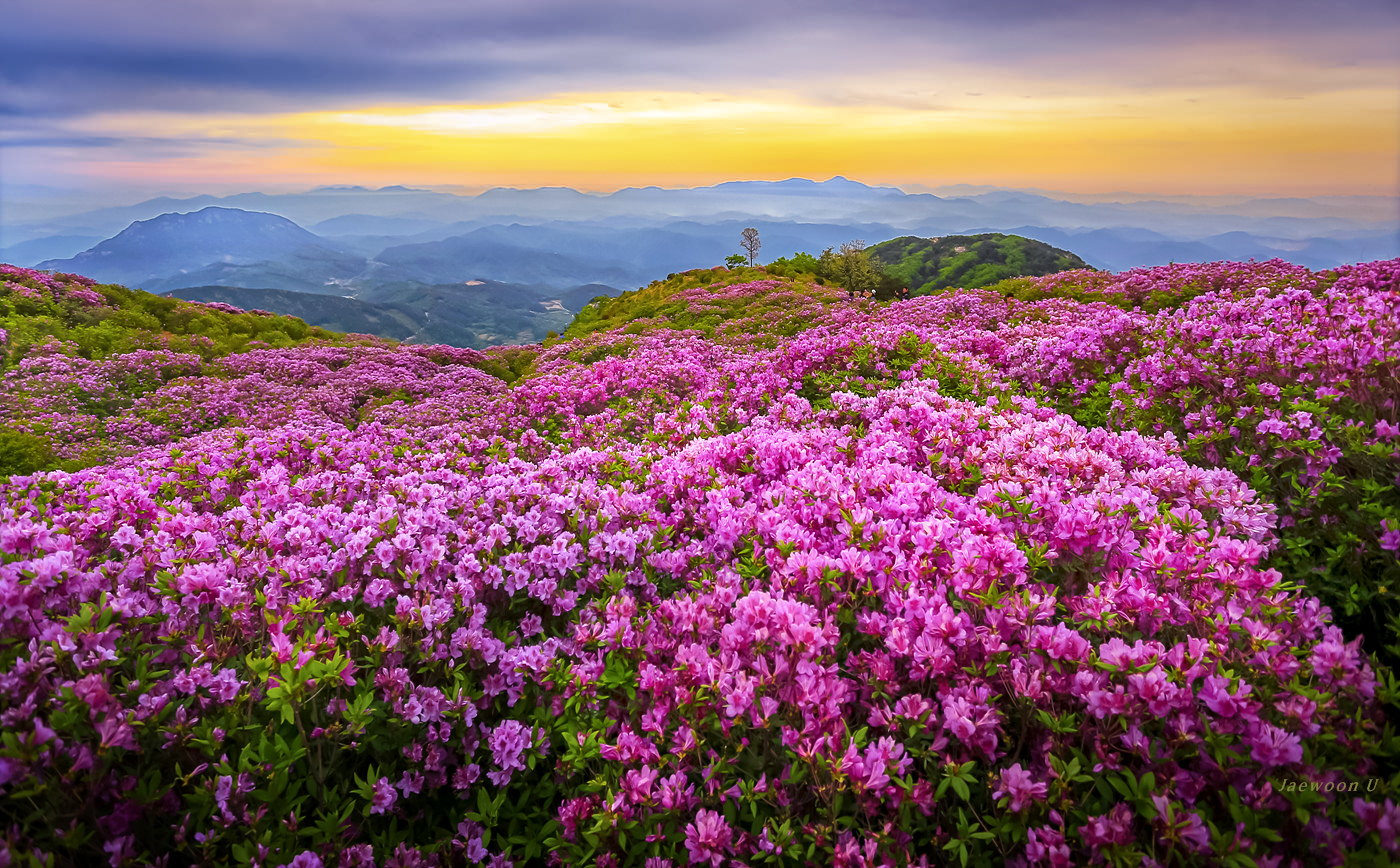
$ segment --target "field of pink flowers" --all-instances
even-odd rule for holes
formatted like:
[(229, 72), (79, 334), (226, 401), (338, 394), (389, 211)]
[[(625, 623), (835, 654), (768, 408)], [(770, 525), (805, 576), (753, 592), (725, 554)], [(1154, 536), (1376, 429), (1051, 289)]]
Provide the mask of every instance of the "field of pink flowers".
[[(157, 346), (85, 358), (59, 340), (27, 348), (0, 381), (0, 416), (92, 466), (0, 481), (0, 864), (567, 865), (1252, 865), (1387, 864), (1400, 854), (1400, 812), (1387, 773), (1400, 576), (1400, 259), (1315, 274), (1280, 262), (1178, 266), (1112, 275), (1076, 272), (888, 304), (849, 300), (840, 288), (750, 274), (656, 285), (586, 313), (563, 339), (532, 350), (312, 344), (213, 357)], [(0, 294), (59, 293), (70, 307), (104, 303), (86, 282), (9, 271)]]

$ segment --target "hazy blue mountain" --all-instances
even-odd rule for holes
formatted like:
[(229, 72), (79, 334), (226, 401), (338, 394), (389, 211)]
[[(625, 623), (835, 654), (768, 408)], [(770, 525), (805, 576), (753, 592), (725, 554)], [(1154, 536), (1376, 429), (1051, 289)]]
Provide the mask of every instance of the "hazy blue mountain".
[(251, 263), (212, 263), (203, 267), (145, 281), (145, 288), (153, 292), (165, 292), (178, 288), (207, 285), (223, 285), (250, 288), (272, 286), (297, 292), (340, 296), (355, 294), (356, 280), (365, 268), (365, 260), (359, 256), (318, 248), (306, 248), (278, 259)]
[(1361, 233), (1347, 237), (1306, 239), (1298, 249), (1290, 252), (1286, 250), (1277, 254), (1281, 257), (1315, 269), (1332, 267), (1339, 263), (1365, 262), (1393, 258), (1400, 255), (1400, 232), (1382, 232), (1378, 233)]
[[(211, 284), (266, 286), (260, 272), (269, 270), (266, 263), (280, 263), (270, 269), (283, 278), (296, 278), (299, 290), (353, 276), (363, 268), (363, 260), (336, 248), (286, 218), (277, 215), (219, 207), (210, 207), (191, 213), (172, 213), (133, 223), (118, 234), (70, 258), (43, 261), (38, 267), (80, 273), (102, 280), (153, 290)], [(246, 273), (258, 275), (229, 281), (225, 276)]]
[[(807, 250), (819, 250), (856, 238), (878, 239), (898, 234), (893, 227), (882, 224), (830, 224), (779, 222), (763, 220), (731, 220), (718, 222), (674, 221), (655, 227), (618, 226), (602, 222), (554, 222), (543, 224), (516, 224), (479, 227), (458, 237), (472, 242), (472, 250), (494, 246), (499, 258), (511, 251), (522, 260), (520, 267), (539, 264), (540, 256), (562, 256), (606, 274), (621, 267), (624, 275), (612, 278), (596, 277), (591, 279), (615, 285), (639, 285), (670, 273), (715, 265), (738, 251), (741, 232), (747, 225), (759, 229), (762, 243), (761, 258), (765, 261)], [(401, 269), (405, 266), (400, 252), (386, 252), (374, 258)], [(570, 282), (567, 274), (559, 278), (518, 277), (514, 280), (560, 285)], [(506, 279), (503, 274), (482, 272), (481, 276)], [(457, 241), (450, 241), (451, 249), (462, 250)]]
[(382, 187), (375, 189), (359, 185), (325, 185), (311, 189), (310, 193), (424, 193), (433, 191), (419, 188), (410, 188), (403, 185), (395, 185)]
[(777, 182), (761, 181), (729, 181), (699, 190), (713, 194), (727, 194), (735, 192), (760, 193), (793, 196), (827, 196), (880, 198), (905, 195), (896, 187), (877, 187), (850, 180), (839, 175), (821, 182), (800, 178), (791, 178)]
[(415, 218), (448, 222), (474, 217), (471, 197), (409, 189), (374, 191), (339, 188), (286, 194), (242, 193), (219, 197), (205, 195), (187, 198), (159, 197), (127, 206), (105, 208), (57, 217), (34, 223), (8, 222), (5, 228), (6, 238), (28, 239), (54, 234), (93, 234), (110, 236), (135, 221), (143, 221), (166, 213), (194, 211), (207, 206), (214, 206), (277, 214), (301, 225), (307, 226), (350, 214)]
[(838, 177), (821, 182), (799, 179), (780, 181), (738, 181), (687, 189), (668, 189), (656, 187), (626, 188), (605, 197), (609, 213), (629, 213), (702, 220), (752, 219), (856, 222), (885, 219), (869, 215), (886, 203), (899, 203), (908, 197), (897, 189), (873, 187)]
[(43, 260), (66, 258), (73, 256), (104, 240), (103, 236), (79, 235), (59, 235), (35, 239), (0, 249), (0, 261), (30, 268)]
[[(836, 247), (845, 242), (858, 239), (873, 242), (901, 234), (895, 226), (885, 223), (827, 223), (761, 220), (728, 220), (709, 223), (694, 221), (679, 221), (666, 224), (663, 228), (669, 232), (689, 235), (707, 240), (723, 251), (719, 258), (740, 252), (739, 241), (742, 230), (750, 226), (759, 230), (761, 243), (760, 260), (768, 261), (806, 251), (819, 252), (827, 247)], [(712, 264), (709, 259), (686, 267), (699, 267)]]
[(477, 244), (529, 251), (531, 257), (562, 255), (575, 262), (588, 262), (599, 276), (617, 272), (615, 277), (598, 276), (588, 278), (594, 282), (640, 284), (671, 272), (718, 264), (737, 246), (738, 230), (726, 239), (723, 230), (697, 233), (673, 230), (670, 226), (638, 229), (575, 224), (551, 223), (543, 225), (513, 225), (483, 227), (463, 236)]
[(570, 205), (597, 200), (599, 196), (582, 192), (570, 187), (555, 186), (536, 188), (495, 187), (487, 190), (474, 197), (477, 203), (492, 203), (502, 201), (517, 201), (526, 200), (537, 203), (549, 202), (564, 205)]
[(367, 281), (405, 280), (428, 284), (446, 284), (485, 279), (521, 284), (538, 284), (560, 288), (593, 282), (628, 285), (636, 283), (636, 272), (622, 263), (599, 256), (577, 257), (504, 243), (500, 240), (470, 233), (440, 241), (389, 247), (376, 255), (366, 276)]
[[(559, 186), (535, 189), (495, 188), (479, 194), (392, 186), (377, 188), (335, 185), (297, 193), (241, 193), (228, 196), (172, 196), (15, 225), (8, 202), (3, 225), (7, 246), (0, 258), (84, 273), (156, 290), (212, 285), (356, 296), (385, 285), (456, 285), (472, 279), (549, 287), (557, 293), (589, 282), (633, 288), (673, 272), (716, 264), (738, 251), (739, 232), (748, 225), (760, 229), (763, 261), (861, 239), (871, 244), (906, 235), (925, 237), (1003, 232), (1024, 235), (1079, 254), (1096, 267), (1119, 269), (1177, 261), (1281, 257), (1314, 268), (1400, 256), (1395, 199), (1383, 197), (1275, 197), (1084, 195), (1000, 188), (971, 188), (909, 193), (839, 177), (822, 181), (794, 178), (778, 181), (734, 181), (694, 188), (633, 187), (604, 195)], [(50, 214), (42, 203), (54, 196), (36, 191), (36, 215)], [(229, 223), (216, 229), (201, 223), (215, 214)], [(84, 239), (106, 239), (76, 250)]]
[(347, 214), (319, 222), (310, 227), (311, 231), (324, 237), (347, 236), (409, 236), (445, 225), (441, 221), (410, 217), (388, 217), (366, 214)]
[[(188, 211), (211, 205), (272, 213), (339, 237), (353, 237), (356, 250), (367, 254), (380, 239), (416, 235), (404, 243), (436, 241), (471, 230), (431, 224), (493, 225), (618, 221), (634, 228), (657, 228), (680, 219), (708, 223), (764, 221), (845, 224), (883, 223), (892, 227), (891, 236), (965, 234), (974, 230), (1013, 231), (1020, 226), (1038, 226), (1063, 231), (1150, 229), (1185, 244), (1237, 232), (1295, 243), (1394, 232), (1400, 220), (1396, 197), (1376, 196), (1325, 197), (1151, 196), (1130, 193), (1082, 195), (1049, 191), (964, 186), (931, 193), (868, 185), (837, 176), (828, 180), (734, 181), (694, 188), (636, 187), (604, 195), (562, 187), (532, 189), (494, 188), (477, 195), (393, 186), (376, 189), (334, 185), (300, 193), (243, 193), (221, 197), (159, 198), (132, 205), (20, 222), (9, 203), (2, 217), (6, 245), (56, 235), (111, 236), (135, 221), (174, 211)], [(1329, 249), (1345, 252), (1353, 248), (1318, 245), (1315, 256), (1324, 257)], [(51, 213), (42, 200), (34, 200), (35, 215)]]
[(1279, 258), (1314, 269), (1330, 268), (1341, 264), (1391, 258), (1400, 255), (1400, 237), (1390, 232), (1354, 233), (1335, 238), (1296, 239), (1258, 236), (1242, 232), (1223, 233), (1193, 240), (1177, 240), (1158, 232), (1129, 228), (1070, 231), (1040, 226), (1020, 226), (1009, 231), (1076, 251), (1094, 267), (1118, 271), (1131, 268), (1181, 262), (1225, 260), (1265, 260)]
[(54, 217), (30, 223), (8, 222), (5, 228), (6, 238), (26, 240), (55, 235), (89, 235), (109, 238), (134, 222), (151, 219), (169, 213), (188, 212), (220, 203), (220, 198), (208, 194), (188, 198), (158, 197), (131, 205), (111, 206)]

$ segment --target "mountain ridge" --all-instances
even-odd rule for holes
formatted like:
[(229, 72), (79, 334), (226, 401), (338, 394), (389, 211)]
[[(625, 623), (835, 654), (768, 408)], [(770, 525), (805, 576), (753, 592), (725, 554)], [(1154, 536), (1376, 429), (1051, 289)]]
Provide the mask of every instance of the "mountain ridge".
[(39, 268), (89, 274), (103, 281), (138, 286), (152, 282), (157, 288), (170, 274), (191, 272), (214, 264), (244, 266), (288, 256), (308, 257), (330, 264), (340, 259), (343, 267), (346, 253), (282, 215), (209, 205), (197, 211), (168, 213), (135, 222), (117, 234), (74, 256), (41, 262)]

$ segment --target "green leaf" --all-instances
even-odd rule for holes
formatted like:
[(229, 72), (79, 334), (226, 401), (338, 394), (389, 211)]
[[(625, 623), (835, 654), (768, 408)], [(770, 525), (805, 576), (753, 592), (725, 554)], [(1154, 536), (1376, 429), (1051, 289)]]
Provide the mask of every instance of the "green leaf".
[(1107, 782), (1125, 799), (1129, 799), (1133, 798), (1135, 794), (1131, 788), (1118, 776), (1107, 777)]

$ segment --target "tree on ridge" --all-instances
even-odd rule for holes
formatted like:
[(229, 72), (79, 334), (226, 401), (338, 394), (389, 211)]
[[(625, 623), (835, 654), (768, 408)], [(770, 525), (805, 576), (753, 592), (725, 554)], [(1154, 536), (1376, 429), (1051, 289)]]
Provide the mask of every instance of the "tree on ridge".
[(758, 253), (761, 247), (761, 242), (759, 236), (759, 231), (755, 228), (749, 227), (742, 230), (741, 239), (741, 245), (747, 254), (748, 259), (748, 263), (751, 267), (756, 264)]

